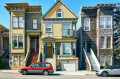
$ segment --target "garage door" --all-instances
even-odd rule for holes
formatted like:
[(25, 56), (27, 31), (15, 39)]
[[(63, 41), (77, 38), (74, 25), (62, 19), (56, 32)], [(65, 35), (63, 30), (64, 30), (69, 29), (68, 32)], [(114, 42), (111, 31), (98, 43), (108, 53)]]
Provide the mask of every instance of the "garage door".
[(61, 65), (62, 66), (61, 69), (62, 67), (62, 71), (75, 71), (76, 69), (76, 62), (75, 61), (71, 61), (67, 60), (68, 61), (61, 61)]

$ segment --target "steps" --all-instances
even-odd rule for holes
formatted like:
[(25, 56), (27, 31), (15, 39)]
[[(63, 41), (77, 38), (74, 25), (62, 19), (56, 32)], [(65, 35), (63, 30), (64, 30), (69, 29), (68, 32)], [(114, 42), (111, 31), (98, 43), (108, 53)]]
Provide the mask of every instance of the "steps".
[(27, 66), (31, 65), (33, 63), (37, 62), (39, 53), (30, 53), (30, 56), (27, 62)]
[(89, 60), (91, 65), (91, 70), (94, 70), (92, 71), (97, 70), (98, 70), (97, 64), (96, 63), (91, 54), (87, 54)]

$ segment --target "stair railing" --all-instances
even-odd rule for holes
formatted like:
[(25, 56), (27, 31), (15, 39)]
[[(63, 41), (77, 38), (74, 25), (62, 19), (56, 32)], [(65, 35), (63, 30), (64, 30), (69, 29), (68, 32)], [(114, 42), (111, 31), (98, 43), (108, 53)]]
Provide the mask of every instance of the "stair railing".
[(91, 50), (91, 54), (93, 58), (94, 59), (96, 64), (99, 70), (100, 68), (100, 64), (97, 58), (92, 49)]
[(90, 72), (91, 70), (91, 64), (89, 60), (88, 56), (84, 48), (83, 49), (84, 53), (87, 60), (88, 62)]
[(24, 60), (25, 65), (26, 64), (30, 55), (30, 50), (28, 50), (26, 56)]

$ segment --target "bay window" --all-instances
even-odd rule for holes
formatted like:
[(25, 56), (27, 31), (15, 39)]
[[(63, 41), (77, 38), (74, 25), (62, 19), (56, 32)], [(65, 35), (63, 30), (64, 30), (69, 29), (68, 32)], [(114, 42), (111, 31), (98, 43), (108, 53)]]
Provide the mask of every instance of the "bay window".
[(15, 16), (13, 16), (13, 28), (17, 28), (17, 17)]
[(33, 19), (33, 29), (37, 29), (37, 19), (35, 19), (37, 18)]
[(23, 48), (23, 36), (13, 36), (13, 48)]
[(84, 30), (86, 31), (90, 31), (90, 19), (89, 18), (85, 18), (84, 23)]
[(112, 18), (111, 17), (107, 17), (106, 20), (107, 20), (106, 23), (106, 28), (111, 28), (112, 26), (112, 19), (111, 21)]
[(63, 43), (63, 55), (70, 55), (71, 51), (71, 43)]
[(105, 28), (105, 17), (100, 17), (100, 27), (101, 29)]
[(18, 65), (18, 56), (14, 56), (14, 65)]
[(13, 62), (15, 66), (22, 65), (23, 65), (23, 55), (15, 55), (13, 58)]
[(23, 26), (23, 17), (21, 17), (23, 16), (19, 17), (19, 28), (22, 28)]
[(19, 56), (19, 62), (20, 60), (19, 64), (22, 65), (23, 65), (23, 56)]
[(112, 65), (112, 56), (100, 56), (100, 64), (101, 66), (105, 66), (105, 62), (108, 62), (109, 65)]

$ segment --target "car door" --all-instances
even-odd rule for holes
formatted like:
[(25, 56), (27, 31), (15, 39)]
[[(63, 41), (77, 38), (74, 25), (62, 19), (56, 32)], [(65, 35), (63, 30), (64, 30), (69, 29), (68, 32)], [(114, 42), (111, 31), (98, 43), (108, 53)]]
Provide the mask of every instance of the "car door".
[(36, 68), (36, 64), (37, 63), (33, 64), (29, 67), (28, 72), (29, 73), (35, 73)]
[(44, 66), (44, 64), (42, 63), (38, 63), (36, 69), (36, 73), (42, 73)]
[(120, 66), (118, 66), (118, 75), (120, 75)]
[(110, 66), (108, 70), (109, 75), (117, 75), (118, 74), (117, 71), (117, 69), (118, 71), (117, 66)]

